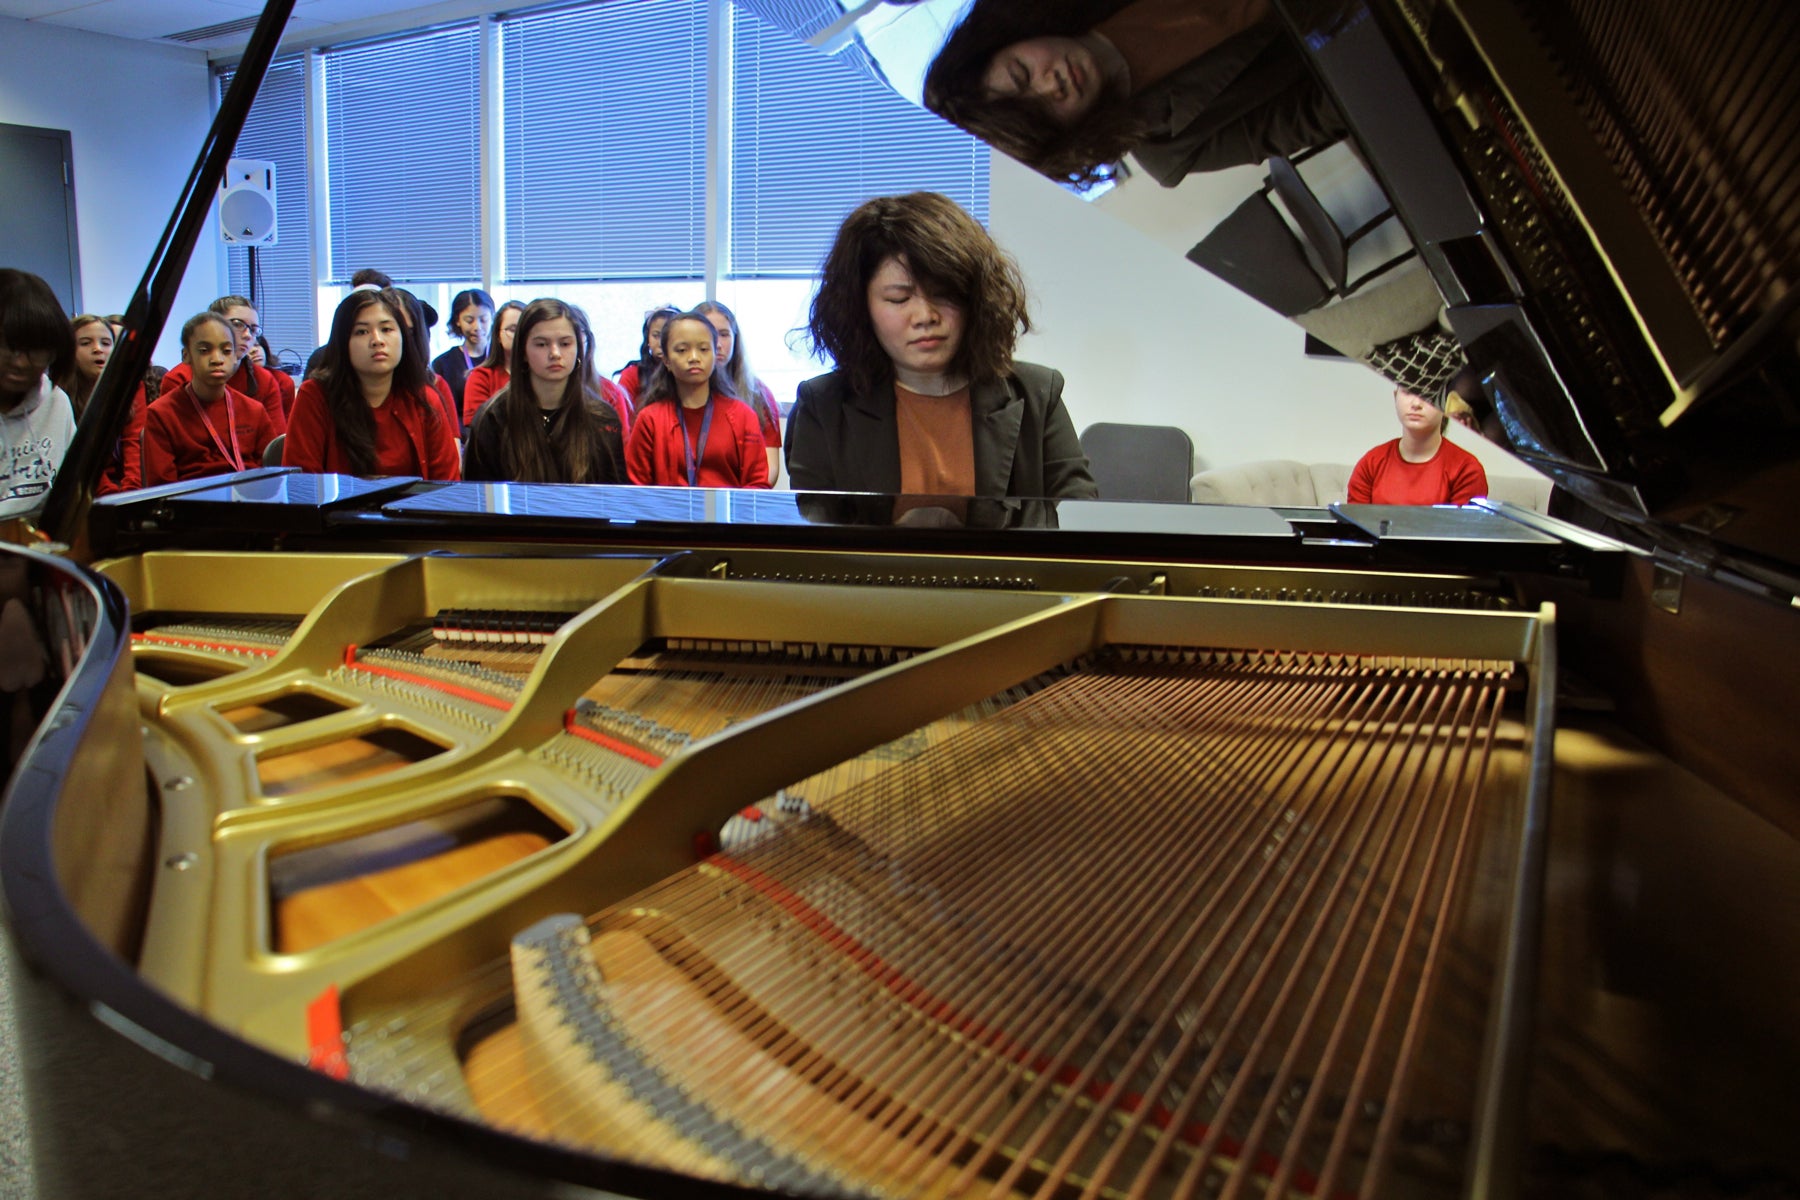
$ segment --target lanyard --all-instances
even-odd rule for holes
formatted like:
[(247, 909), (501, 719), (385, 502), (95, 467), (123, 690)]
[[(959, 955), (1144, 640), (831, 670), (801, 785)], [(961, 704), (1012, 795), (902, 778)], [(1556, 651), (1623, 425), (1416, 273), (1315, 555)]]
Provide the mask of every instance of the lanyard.
[(215, 446), (236, 471), (242, 472), (246, 469), (241, 453), (238, 449), (238, 439), (235, 427), (235, 412), (229, 401), (229, 392), (221, 393), (228, 420), (228, 429), (231, 441), (229, 450), (224, 444), (190, 383), (185, 390), (190, 400), (205, 426)]
[(688, 434), (684, 411), (680, 410), (679, 401), (677, 401), (678, 413), (678, 426), (681, 432), (689, 487), (696, 487), (700, 456), (704, 453), (714, 409), (713, 400), (710, 395), (704, 410), (698, 442), (699, 450), (697, 452)]

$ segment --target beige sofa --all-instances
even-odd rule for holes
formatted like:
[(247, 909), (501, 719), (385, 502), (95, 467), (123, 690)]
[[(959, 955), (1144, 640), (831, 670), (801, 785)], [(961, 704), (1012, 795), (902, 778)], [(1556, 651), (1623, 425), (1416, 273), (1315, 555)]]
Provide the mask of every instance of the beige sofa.
[[(1306, 464), (1292, 460), (1269, 460), (1207, 470), (1193, 476), (1190, 483), (1190, 499), (1197, 503), (1267, 506), (1322, 506), (1345, 500), (1351, 465), (1338, 463)], [(1551, 485), (1549, 480), (1536, 475), (1489, 476), (1489, 496), (1539, 512), (1546, 512)]]

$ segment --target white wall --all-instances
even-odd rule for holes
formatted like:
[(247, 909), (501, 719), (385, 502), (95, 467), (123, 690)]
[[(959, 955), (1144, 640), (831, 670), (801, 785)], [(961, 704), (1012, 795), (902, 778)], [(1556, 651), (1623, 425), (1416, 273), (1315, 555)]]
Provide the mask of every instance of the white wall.
[[(1192, 245), (1211, 225), (1207, 219), (1158, 230), (1155, 221), (1174, 226), (1178, 218), (1133, 211), (1131, 224), (1108, 215), (1106, 201), (1092, 205), (999, 154), (993, 156), (989, 227), (998, 242), (1018, 260), (1030, 290), (1035, 330), (1021, 344), (1020, 357), (1059, 368), (1067, 378), (1065, 397), (1078, 431), (1097, 421), (1173, 425), (1186, 430), (1194, 443), (1197, 470), (1267, 459), (1349, 463), (1378, 443), (1399, 436), (1390, 385), (1361, 364), (1304, 357), (1302, 330), (1184, 259), (1173, 244)], [(1191, 183), (1198, 203), (1232, 206), (1260, 182), (1259, 172), (1224, 173)], [(1453, 424), (1450, 437), (1476, 454), (1490, 474), (1525, 475), (1532, 472), (1505, 452)], [(1204, 188), (1225, 197), (1198, 195)]]
[[(71, 131), (82, 294), (87, 310), (103, 313), (124, 311), (170, 217), (212, 118), (207, 60), (203, 52), (100, 35), (43, 23), (0, 18), (0, 122)], [(200, 238), (170, 315), (171, 332), (161, 340), (154, 360), (166, 366), (179, 361), (178, 336), (180, 321), (206, 307), (219, 293), (222, 255), (212, 223)]]

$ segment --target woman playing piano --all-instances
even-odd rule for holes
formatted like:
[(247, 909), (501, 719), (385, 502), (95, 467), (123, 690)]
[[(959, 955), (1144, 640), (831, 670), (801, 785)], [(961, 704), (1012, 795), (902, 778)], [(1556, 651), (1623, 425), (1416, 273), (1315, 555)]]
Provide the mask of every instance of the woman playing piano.
[(942, 194), (919, 193), (870, 200), (847, 217), (827, 258), (808, 324), (812, 345), (833, 359), (837, 370), (801, 384), (788, 427), (787, 458), (794, 488), (926, 495), (1088, 499), (1098, 494), (1061, 394), (1061, 373), (1012, 359), (1018, 334), (1030, 327), (1023, 285), (1016, 267), (975, 220)]
[(516, 326), (510, 384), (481, 410), (470, 430), (464, 473), (465, 479), (577, 483), (626, 483), (622, 423), (613, 406), (602, 393), (593, 360), (594, 340), (588, 321), (580, 309), (555, 299), (538, 299), (527, 308)]
[(338, 305), (318, 376), (306, 380), (299, 390), (283, 450), (283, 464), (308, 471), (370, 475), (404, 475), (436, 480), (459, 480), (461, 471), (455, 435), (432, 388), (429, 364), (421, 355), (406, 353), (407, 300), (390, 288), (353, 291)]

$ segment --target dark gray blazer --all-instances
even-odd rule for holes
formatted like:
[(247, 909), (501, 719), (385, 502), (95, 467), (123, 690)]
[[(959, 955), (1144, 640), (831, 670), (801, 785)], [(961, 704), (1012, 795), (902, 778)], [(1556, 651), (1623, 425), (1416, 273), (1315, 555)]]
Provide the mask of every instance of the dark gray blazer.
[[(1059, 371), (1015, 361), (1009, 378), (976, 386), (971, 395), (976, 496), (991, 497), (1095, 499), (1097, 490), (1062, 398), (1063, 378)], [(793, 489), (898, 493), (901, 479), (895, 399), (891, 385), (872, 396), (851, 396), (843, 374), (835, 372), (801, 383), (783, 442)]]

